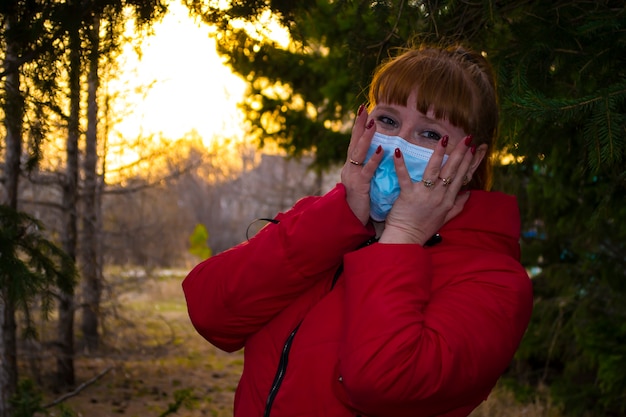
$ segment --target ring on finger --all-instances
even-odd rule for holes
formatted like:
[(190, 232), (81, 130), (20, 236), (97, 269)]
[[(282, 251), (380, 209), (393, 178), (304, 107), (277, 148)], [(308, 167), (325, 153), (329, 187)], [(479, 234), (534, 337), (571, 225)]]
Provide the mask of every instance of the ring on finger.
[(424, 179), (423, 178), (422, 182), (426, 188), (430, 188), (433, 187), (434, 183), (433, 181)]
[(452, 182), (452, 178), (449, 177), (445, 178), (437, 177), (443, 182), (443, 186), (447, 186), (451, 184)]
[(352, 164), (356, 166), (364, 165), (363, 164), (363, 163), (356, 161), (350, 158), (349, 161)]

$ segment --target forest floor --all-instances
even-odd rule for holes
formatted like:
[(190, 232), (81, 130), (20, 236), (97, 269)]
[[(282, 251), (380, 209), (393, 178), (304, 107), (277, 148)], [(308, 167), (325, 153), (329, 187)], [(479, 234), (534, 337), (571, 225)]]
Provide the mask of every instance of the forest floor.
[(103, 340), (105, 347), (95, 354), (79, 355), (75, 361), (76, 387), (73, 392), (57, 392), (50, 387), (45, 394), (44, 405), (49, 405), (69, 396), (60, 406), (49, 407), (47, 411), (49, 416), (62, 416), (64, 408), (79, 417), (104, 417), (115, 416), (144, 417), (183, 416), (187, 417), (204, 416), (218, 417), (231, 416), (234, 394), (243, 366), (243, 353), (229, 354), (216, 349), (195, 332), (189, 320), (181, 287), (184, 273), (176, 272), (153, 278), (127, 279), (124, 285), (115, 284), (115, 302), (106, 304), (107, 316)]
[[(107, 312), (103, 340), (104, 347), (94, 354), (79, 354), (75, 362), (77, 382), (74, 391), (60, 391), (48, 386), (43, 399), (47, 414), (40, 413), (36, 416), (108, 417), (112, 416), (143, 417), (158, 417), (173, 416), (196, 417), (202, 416), (219, 417), (232, 416), (232, 404), (237, 383), (243, 367), (243, 356), (241, 352), (229, 354), (214, 348), (196, 333), (189, 321), (181, 285), (185, 273), (177, 272), (158, 276), (118, 280), (108, 295), (110, 302), (104, 306)], [(498, 387), (487, 401), (476, 410), (471, 417), (560, 417), (558, 410), (547, 402), (539, 399), (529, 404), (518, 404), (510, 393)]]

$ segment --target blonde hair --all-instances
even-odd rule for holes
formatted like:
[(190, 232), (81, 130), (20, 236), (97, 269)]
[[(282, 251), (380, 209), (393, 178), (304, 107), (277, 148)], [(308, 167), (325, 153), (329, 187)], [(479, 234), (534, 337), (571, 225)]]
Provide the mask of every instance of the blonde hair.
[(378, 102), (406, 106), (411, 93), (417, 92), (417, 110), (424, 114), (432, 110), (436, 118), (448, 120), (452, 125), (463, 128), (465, 132), (473, 135), (473, 143), (477, 146), (487, 143), (487, 152), (468, 185), (469, 188), (487, 190), (491, 187), (492, 175), (492, 167), (491, 156), (499, 121), (495, 76), (491, 67), (485, 58), (480, 54), (460, 46), (442, 47), (423, 46), (415, 49), (410, 49), (384, 63), (375, 71), (369, 90), (369, 104), (372, 109)]

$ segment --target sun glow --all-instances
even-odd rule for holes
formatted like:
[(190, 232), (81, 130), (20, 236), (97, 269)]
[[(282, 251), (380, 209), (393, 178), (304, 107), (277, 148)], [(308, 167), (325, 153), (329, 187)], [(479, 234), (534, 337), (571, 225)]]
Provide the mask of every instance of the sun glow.
[(249, 36), (258, 40), (270, 39), (278, 44), (282, 48), (287, 49), (291, 41), (291, 40), (288, 30), (279, 23), (275, 16), (268, 9), (258, 16), (257, 20), (253, 23), (236, 20), (231, 21), (230, 24), (233, 29), (245, 29)]
[[(219, 148), (219, 153), (225, 164), (240, 164), (241, 150), (251, 144), (251, 138), (247, 135), (245, 118), (238, 106), (244, 99), (248, 83), (233, 73), (216, 51), (216, 38), (220, 34), (212, 27), (190, 18), (188, 9), (177, 0), (172, 0), (162, 21), (152, 26), (152, 35), (137, 37), (131, 29), (125, 35), (130, 39), (118, 61), (121, 71), (106, 87), (112, 98), (110, 111), (111, 127), (107, 139), (107, 178), (116, 181), (132, 175), (148, 175), (140, 166), (142, 160), (147, 160), (149, 169), (159, 164), (152, 155), (163, 155), (163, 147), (179, 140), (199, 139), (207, 150)], [(246, 30), (251, 36), (276, 42), (280, 47), (287, 48), (290, 42), (288, 31), (280, 26), (277, 19), (268, 10), (253, 23), (230, 22)], [(267, 143), (262, 152), (275, 153), (279, 151)]]
[[(139, 136), (160, 135), (172, 139), (180, 138), (191, 131), (196, 131), (206, 143), (218, 138), (228, 138), (239, 137), (242, 133), (242, 117), (237, 108), (237, 103), (242, 100), (247, 84), (227, 68), (215, 48), (215, 40), (209, 36), (211, 29), (207, 26), (196, 22), (190, 17), (186, 8), (177, 2), (172, 2), (164, 19), (153, 26), (154, 34), (128, 46), (122, 56), (123, 70), (111, 89), (119, 91), (126, 91), (120, 105), (130, 111), (120, 110), (120, 114), (127, 113), (114, 127), (113, 136), (132, 139)], [(141, 51), (141, 57), (137, 58), (136, 47)]]

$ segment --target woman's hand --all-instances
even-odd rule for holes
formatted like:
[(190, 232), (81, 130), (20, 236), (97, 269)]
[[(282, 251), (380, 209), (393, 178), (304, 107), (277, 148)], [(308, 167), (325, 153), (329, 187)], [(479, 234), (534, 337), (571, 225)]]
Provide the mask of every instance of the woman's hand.
[(470, 147), (471, 135), (459, 141), (456, 147), (449, 156), (445, 164), (441, 167), (447, 144), (448, 138), (444, 137), (438, 142), (426, 168), (422, 181), (414, 183), (410, 177), (400, 150), (396, 149), (394, 163), (401, 190), (400, 194), (386, 219), (385, 228), (378, 242), (385, 243), (414, 243), (423, 245), (429, 239), (448, 221), (460, 213), (469, 197), (469, 192), (459, 193), (466, 175), (471, 175), (471, 166), (476, 148)]
[(347, 155), (347, 159), (341, 171), (341, 181), (346, 189), (346, 199), (349, 206), (360, 221), (365, 225), (369, 221), (370, 207), (370, 182), (383, 156), (382, 148), (379, 147), (368, 161), (364, 163), (374, 134), (376, 130), (375, 124), (373, 119), (368, 121), (368, 114), (363, 104), (358, 111), (356, 120), (353, 128)]

